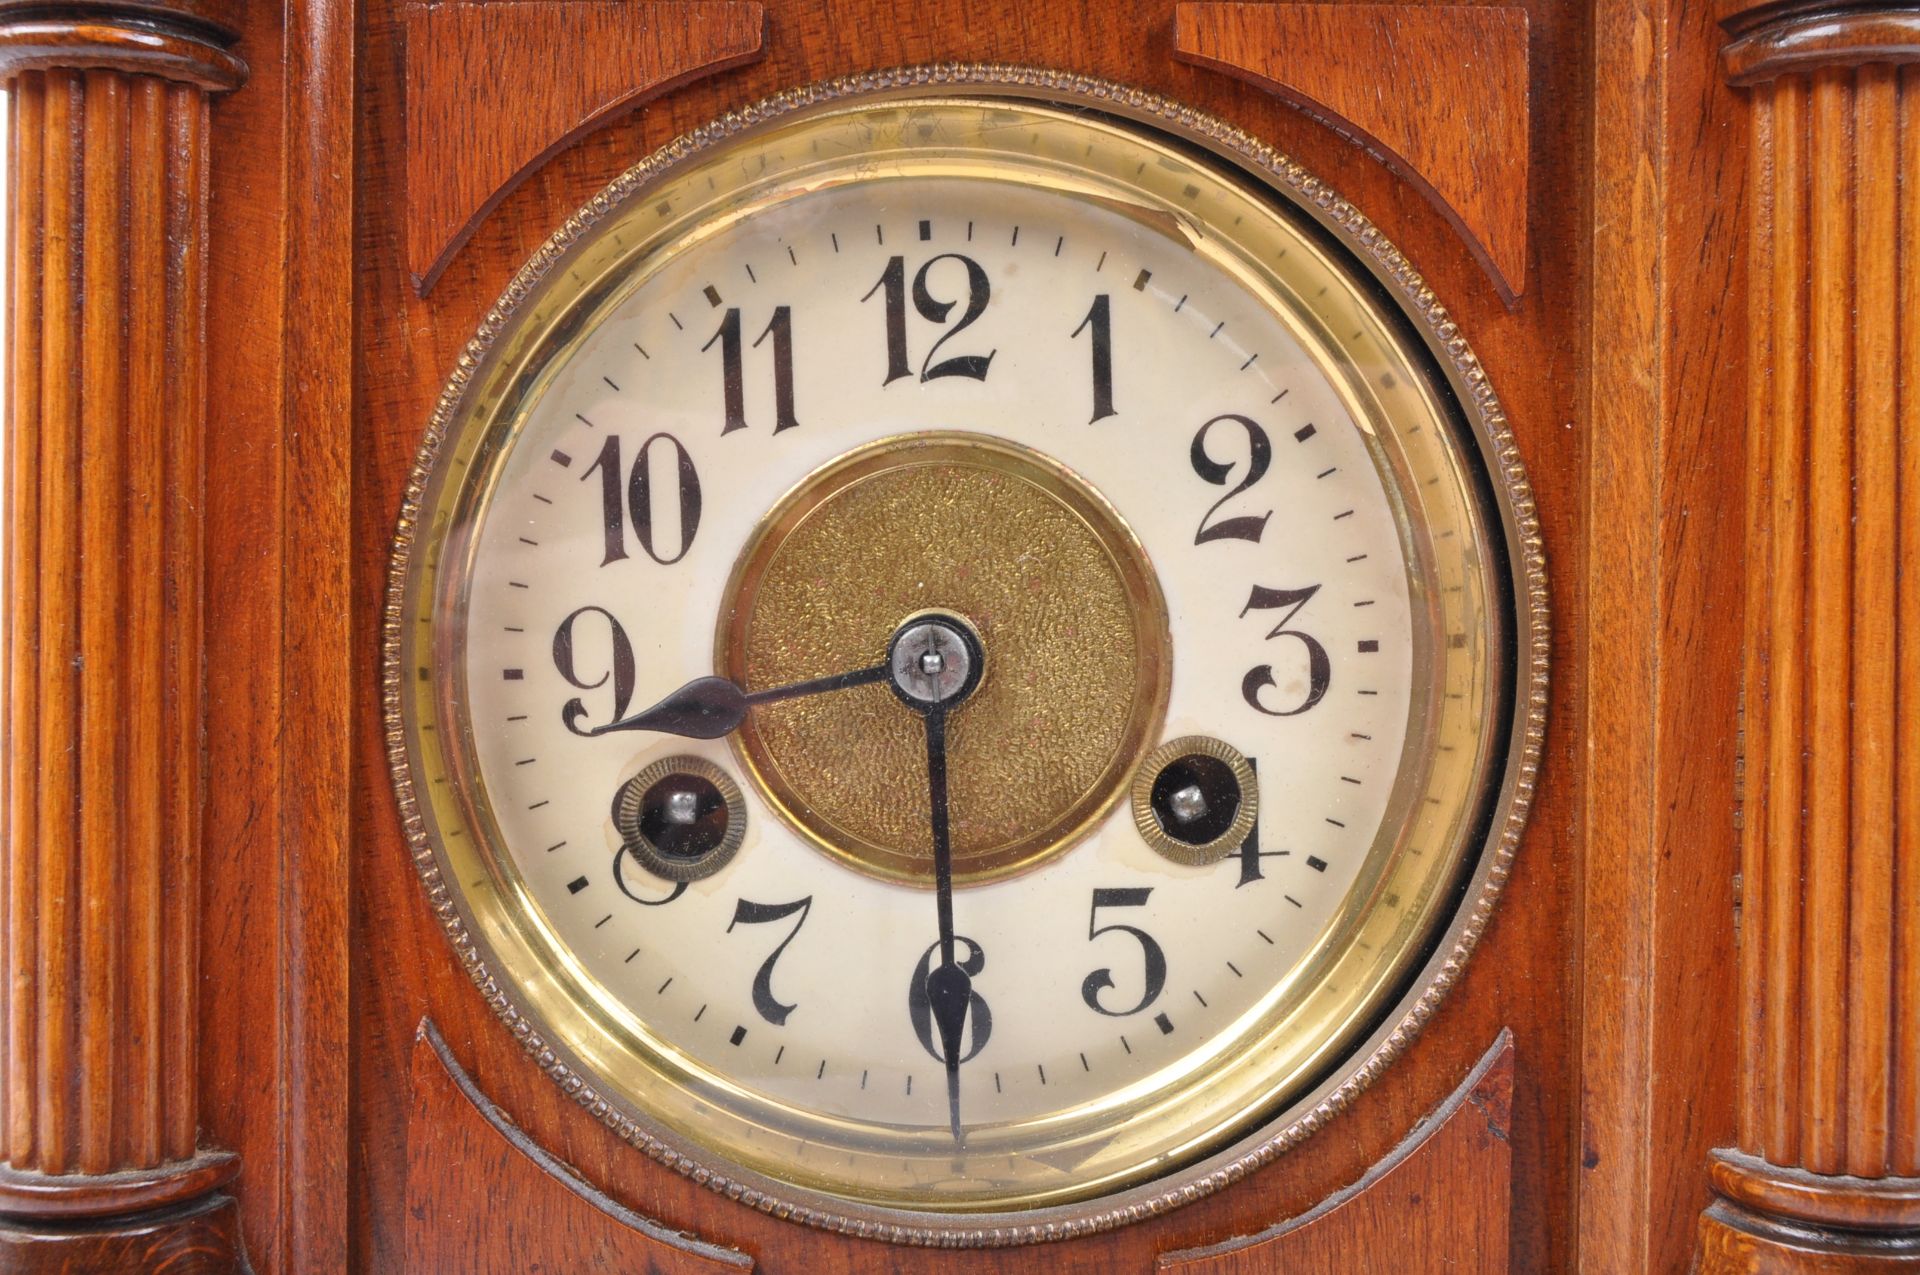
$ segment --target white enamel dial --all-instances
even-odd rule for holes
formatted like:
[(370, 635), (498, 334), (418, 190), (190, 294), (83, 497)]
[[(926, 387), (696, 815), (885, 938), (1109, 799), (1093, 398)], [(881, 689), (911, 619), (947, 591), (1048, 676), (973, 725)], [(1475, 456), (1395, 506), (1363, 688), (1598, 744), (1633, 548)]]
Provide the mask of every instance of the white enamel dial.
[[(1338, 395), (1282, 324), (1180, 245), (1100, 208), (1000, 186), (948, 180), (901, 188), (855, 186), (791, 201), (671, 262), (609, 315), (546, 392), (506, 461), (475, 551), (466, 622), (466, 708), (496, 820), (528, 892), (577, 959), (638, 1021), (706, 1065), (791, 1101), (839, 1116), (946, 1128), (942, 1067), (918, 1044), (907, 1011), (908, 978), (936, 933), (928, 890), (872, 879), (817, 851), (747, 785), (748, 827), (737, 858), (668, 905), (636, 905), (614, 882), (612, 797), (623, 780), (660, 757), (691, 753), (740, 771), (727, 743), (642, 733), (583, 738), (562, 725), (562, 706), (583, 696), (589, 725), (611, 720), (612, 688), (583, 692), (555, 667), (554, 634), (580, 607), (604, 607), (632, 644), (636, 709), (713, 669), (713, 629), (731, 567), (761, 515), (813, 469), (863, 443), (931, 428), (976, 432), (1021, 442), (1070, 467), (1119, 510), (1145, 546), (1167, 600), (1175, 661), (1165, 735), (1216, 735), (1259, 762), (1262, 856), (1185, 869), (1153, 853), (1119, 808), (1077, 847), (1031, 872), (958, 892), (955, 923), (988, 957), (975, 987), (992, 1009), (990, 1040), (967, 1066), (966, 1119), (989, 1123), (1096, 1101), (1208, 1048), (1297, 964), (1345, 897), (1380, 828), (1407, 734), (1413, 641), (1405, 551), (1375, 460)], [(985, 379), (886, 380), (883, 297), (860, 300), (898, 257), (912, 270), (949, 253), (975, 261), (992, 287), (982, 316), (948, 345), (992, 357)], [(606, 565), (599, 472), (587, 472), (614, 439), (626, 465), (648, 437), (677, 440), (699, 478), (700, 516), (691, 544), (679, 541), (675, 450), (663, 439), (651, 453), (657, 561), (637, 544)], [(791, 311), (796, 426), (776, 433), (771, 374), (750, 377), (745, 429), (726, 434), (721, 350), (701, 350), (736, 306), (751, 340), (778, 305)], [(1104, 887), (1152, 889), (1147, 903), (1098, 918), (1143, 929), (1166, 955), (1165, 985), (1138, 1013), (1110, 1018), (1083, 1003), (1084, 977), (1108, 966), (1116, 983), (1101, 1003), (1125, 1008), (1144, 994), (1141, 943), (1125, 934), (1087, 940), (1092, 891)], [(1271, 664), (1277, 684), (1258, 693), (1263, 706), (1291, 711), (1309, 696), (1310, 653), (1300, 640), (1267, 636), (1293, 608), (1243, 611), (1255, 587), (1317, 590), (1290, 622), (1324, 648), (1330, 673), (1318, 704), (1287, 717), (1256, 710), (1240, 693), (1248, 670)], [(1093, 422), (1089, 341), (1071, 335), (1099, 297), (1109, 300), (1115, 414)], [(1225, 485), (1208, 484), (1190, 464), (1194, 437), (1208, 420), (1232, 414), (1255, 422), (1272, 460), (1256, 484), (1219, 505), (1249, 471), (1249, 432), (1231, 419), (1206, 431), (1207, 454), (1232, 468)], [(609, 628), (599, 613), (573, 621), (575, 679), (595, 682), (609, 672)], [(790, 1011), (776, 1028), (751, 1003), (756, 969), (791, 930), (771, 983)], [(729, 929), (738, 902), (812, 901), (804, 919)], [(1196, 540), (1202, 525), (1260, 518), (1259, 539)], [(672, 888), (628, 864), (622, 870), (635, 895), (658, 900)], [(948, 257), (930, 286), (965, 290), (965, 265)], [(935, 585), (900, 613), (946, 604)], [(1004, 571), (1031, 573), (1015, 545)], [(922, 344), (942, 332), (915, 316)]]
[[(1080, 1198), (1143, 1179), (1242, 1132), (1327, 1071), (1433, 932), (1486, 786), (1497, 639), (1470, 470), (1428, 366), (1335, 251), (1236, 181), (1113, 125), (996, 104), (934, 102), (797, 125), (642, 191), (548, 274), (548, 299), (501, 350), (435, 471), (432, 565), (413, 576), (411, 765), (462, 911), (575, 1065), (641, 1119), (773, 1180), (881, 1207), (1006, 1209)], [(748, 694), (886, 662), (888, 639), (934, 612), (977, 639), (986, 678), (934, 726), (877, 673), (863, 685), (747, 707), (745, 729), (703, 739), (630, 722), (695, 679), (731, 675)], [(1191, 864), (1142, 831), (1131, 795), (1187, 736), (1250, 761), (1255, 828)], [(738, 849), (682, 882), (652, 872), (633, 844), (644, 801), (657, 831), (701, 811)], [(1233, 813), (1234, 793), (1191, 788), (1150, 808), (1172, 838)], [(932, 815), (944, 800), (959, 881), (940, 890)]]

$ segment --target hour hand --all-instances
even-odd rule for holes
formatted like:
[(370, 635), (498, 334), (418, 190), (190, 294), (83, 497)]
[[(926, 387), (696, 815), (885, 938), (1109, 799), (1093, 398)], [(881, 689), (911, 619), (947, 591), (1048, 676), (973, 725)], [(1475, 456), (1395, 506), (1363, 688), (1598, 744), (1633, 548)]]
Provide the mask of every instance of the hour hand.
[(752, 706), (859, 686), (885, 679), (890, 667), (884, 663), (867, 668), (750, 693), (730, 680), (716, 676), (700, 677), (675, 690), (657, 703), (626, 718), (581, 732), (589, 738), (622, 731), (647, 731), (704, 739), (720, 738), (738, 728)]

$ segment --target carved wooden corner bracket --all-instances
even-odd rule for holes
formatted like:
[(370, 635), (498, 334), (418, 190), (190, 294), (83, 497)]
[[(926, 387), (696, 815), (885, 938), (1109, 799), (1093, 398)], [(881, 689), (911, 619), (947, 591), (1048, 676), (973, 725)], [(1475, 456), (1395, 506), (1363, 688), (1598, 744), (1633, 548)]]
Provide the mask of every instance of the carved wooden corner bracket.
[[(1524, 8), (1489, 5), (1408, 6), (1399, 4), (1229, 3), (1206, 0), (1176, 7), (1175, 57), (1248, 80), (1360, 145), (1420, 191), (1458, 233), (1510, 309), (1525, 290), (1528, 261), (1529, 137), (1529, 24)], [(1421, 87), (1421, 92), (1382, 92), (1382, 80)], [(1340, 57), (1296, 55), (1301, 48), (1338, 49)]]
[(1755, 8), (1729, 21), (1723, 64), (1730, 81), (1747, 89), (1751, 129), (1748, 460), (1745, 716), (1748, 796), (1743, 827), (1738, 1148), (1718, 1152), (1710, 1170), (1719, 1197), (1700, 1219), (1698, 1265), (1703, 1272), (1920, 1269), (1920, 748), (1920, 453), (1920, 186), (1920, 7), (1794, 1)]
[(593, 0), (452, 0), (431, 6), (416, 4), (406, 10), (406, 251), (417, 291), (424, 296), (482, 219), (511, 191), (571, 141), (681, 84), (752, 61), (762, 53), (766, 17), (760, 4), (720, 0), (653, 0), (633, 4)]
[[(1452, 1093), (1423, 1118), (1390, 1153), (1366, 1171), (1361, 1178), (1302, 1215), (1276, 1223), (1259, 1234), (1234, 1238), (1211, 1246), (1163, 1253), (1156, 1266), (1163, 1275), (1246, 1275), (1279, 1270), (1395, 1270), (1405, 1275), (1507, 1272), (1512, 1160), (1509, 1138), (1516, 1057), (1511, 1029), (1504, 1029)], [(1437, 1214), (1429, 1202), (1444, 1196), (1453, 1201), (1451, 1213)]]
[[(569, 1270), (582, 1250), (596, 1253), (613, 1268), (721, 1275), (755, 1268), (749, 1255), (672, 1229), (611, 1199), (529, 1138), (471, 1079), (430, 1019), (422, 1019), (416, 1030), (409, 1075), (412, 1101), (407, 1130), (406, 1202), (410, 1215), (423, 1221), (407, 1231), (406, 1270), (514, 1273), (531, 1269)], [(510, 1251), (492, 1242), (492, 1219), (516, 1208), (548, 1220), (546, 1225)]]
[(204, 348), (209, 98), (246, 78), (227, 33), (192, 4), (0, 4), (0, 72), (11, 98), (10, 330), (7, 335), (4, 822), (0, 874), (0, 1266), (10, 1270), (156, 1268), (184, 1260), (198, 1270), (244, 1269), (235, 1208), (223, 1189), (240, 1168), (235, 1156), (200, 1145), (198, 1099), (199, 878), (201, 813)]

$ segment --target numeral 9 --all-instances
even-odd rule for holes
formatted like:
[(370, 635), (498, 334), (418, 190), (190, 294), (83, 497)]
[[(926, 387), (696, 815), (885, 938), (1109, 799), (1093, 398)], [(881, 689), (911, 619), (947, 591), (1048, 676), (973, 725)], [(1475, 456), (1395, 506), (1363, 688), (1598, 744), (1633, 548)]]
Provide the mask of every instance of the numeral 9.
[[(635, 661), (630, 641), (613, 614), (598, 606), (590, 605), (578, 609), (566, 617), (556, 631), (552, 646), (553, 658), (557, 670), (570, 685), (585, 691), (596, 690), (611, 683), (613, 706), (607, 721), (616, 721), (624, 717), (635, 686)], [(589, 613), (603, 617), (608, 630), (610, 647), (606, 671), (593, 681), (584, 681), (576, 666), (576, 622)], [(589, 714), (583, 699), (576, 697), (568, 701), (562, 711), (563, 724), (573, 733), (584, 736), (590, 733), (578, 723)]]

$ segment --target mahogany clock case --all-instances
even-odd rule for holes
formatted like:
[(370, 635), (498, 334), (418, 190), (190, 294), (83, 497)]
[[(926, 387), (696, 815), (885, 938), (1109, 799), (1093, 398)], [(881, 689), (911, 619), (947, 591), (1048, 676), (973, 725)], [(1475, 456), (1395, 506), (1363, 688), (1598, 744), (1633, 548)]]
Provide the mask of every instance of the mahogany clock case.
[[(1469, 246), (1416, 188), (1266, 93), (1175, 59), (1171, 6), (1020, 6), (1002, 12), (922, 11), (909, 23), (895, 10), (772, 8), (760, 57), (743, 68), (690, 82), (564, 149), (484, 217), (422, 298), (402, 221), (408, 193), (396, 172), (362, 171), (358, 318), (364, 359), (356, 452), (356, 597), (367, 603), (386, 582), (384, 553), (421, 426), (468, 331), (512, 273), (574, 209), (639, 157), (713, 117), (788, 86), (872, 68), (941, 61), (1020, 61), (1134, 83), (1215, 114), (1294, 155), (1376, 220), (1413, 258), (1469, 334), (1503, 400), (1537, 485), (1567, 487), (1578, 459), (1551, 430), (1532, 435), (1519, 424), (1566, 419), (1574, 410), (1570, 388), (1534, 371), (1568, 361), (1573, 334), (1549, 318), (1579, 266), (1550, 254), (1532, 273), (1534, 292), (1510, 313)], [(1567, 977), (1568, 892), (1539, 841), (1562, 817), (1541, 811), (1492, 927), (1453, 995), (1412, 1051), (1329, 1129), (1243, 1185), (1155, 1220), (1053, 1251), (976, 1253), (969, 1264), (1107, 1267), (1260, 1229), (1353, 1182), (1450, 1093), (1507, 1026), (1515, 1032), (1517, 1098), (1511, 1136), (1516, 1182), (1515, 1267), (1554, 1262), (1544, 1216), (1528, 1230), (1527, 1212), (1564, 1193), (1568, 1103), (1563, 1057), (1569, 1043), (1571, 990), (1539, 995)], [(479, 1090), (504, 1108), (530, 1138), (625, 1206), (710, 1241), (741, 1248), (773, 1267), (775, 1252), (842, 1269), (897, 1269), (903, 1261), (946, 1261), (795, 1226), (731, 1203), (624, 1148), (566, 1101), (527, 1059), (451, 960), (400, 855), (356, 877), (364, 917), (410, 917), (409, 923), (366, 931), (369, 977), (379, 969), (378, 992), (357, 1016), (356, 1117), (367, 1152), (355, 1174), (371, 1209), (365, 1239), (373, 1263), (406, 1233), (403, 1208), (379, 1216), (417, 1186), (425, 1127), (407, 1120), (409, 1059), (421, 1019), (431, 1019)], [(362, 155), (400, 154), (381, 139), (411, 144), (405, 102), (383, 86), (426, 73), (470, 84), (471, 67), (412, 67), (419, 15), (368, 13), (362, 49)], [(398, 834), (379, 772), (362, 765), (355, 821), (359, 863)], [(453, 134), (423, 139), (455, 155), (481, 140)], [(1558, 577), (1571, 568), (1546, 516)], [(1579, 38), (1536, 23), (1532, 41)], [(517, 60), (508, 44), (499, 64), (509, 76)]]
[[(1908, 125), (1914, 17), (1874, 4), (1770, 4), (1738, 21), (1737, 0), (1542, 0), (1500, 5), (958, 0), (323, 0), (0, 5), (0, 62), (12, 84), (5, 1051), (0, 1052), (0, 1268), (230, 1269), (239, 1251), (256, 1271), (577, 1269), (597, 1263), (676, 1270), (1671, 1270), (1914, 1261), (1918, 949), (1893, 893), (1918, 909), (1912, 843), (1876, 838), (1881, 750), (1862, 749), (1859, 823), (1848, 822), (1847, 668), (1876, 685), (1873, 608), (1893, 614), (1895, 526), (1920, 525), (1898, 484), (1863, 482), (1860, 573), (1833, 494), (1850, 491), (1852, 450), (1795, 442), (1859, 436), (1867, 473), (1893, 455), (1890, 397), (1803, 371), (1812, 341), (1839, 367), (1856, 310), (1892, 315), (1920, 214), (1888, 194), (1920, 131)], [(492, 304), (559, 224), (645, 155), (745, 104), (830, 78), (944, 63), (1014, 63), (1133, 86), (1218, 118), (1298, 161), (1406, 253), (1500, 398), (1552, 572), (1528, 606), (1549, 612), (1552, 679), (1532, 812), (1499, 904), (1451, 993), (1397, 1061), (1302, 1145), (1203, 1198), (1092, 1236), (993, 1250), (912, 1249), (799, 1224), (728, 1197), (630, 1147), (542, 1072), (462, 968), (419, 884), (391, 784), (380, 670), (394, 531), (434, 402)], [(1795, 774), (1801, 737), (1821, 739), (1809, 839), (1758, 798)], [(1865, 342), (1859, 385), (1894, 384), (1920, 351)], [(1804, 690), (1767, 679), (1804, 632), (1821, 645)], [(112, 680), (129, 691), (123, 714), (80, 694), (79, 666)], [(1913, 728), (1868, 696), (1864, 740)], [(128, 549), (88, 555), (77, 527)]]

